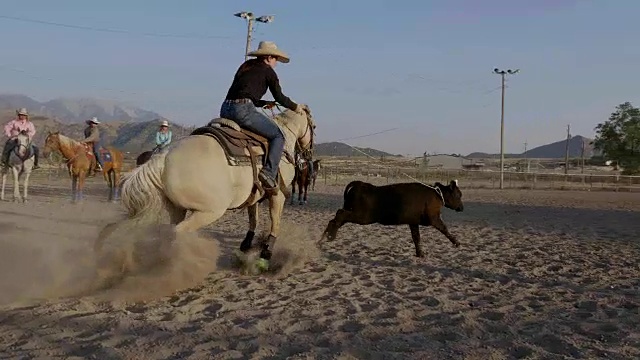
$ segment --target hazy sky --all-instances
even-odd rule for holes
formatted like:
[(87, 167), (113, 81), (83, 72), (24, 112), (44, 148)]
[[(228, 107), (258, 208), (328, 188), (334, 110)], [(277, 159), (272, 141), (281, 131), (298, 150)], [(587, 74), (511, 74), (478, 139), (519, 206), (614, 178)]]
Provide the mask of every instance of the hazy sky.
[[(397, 127), (394, 131), (344, 142), (403, 154), (428, 152), (465, 153), (473, 151), (497, 152), (499, 148), (500, 102), (500, 77), (492, 73), (493, 68), (521, 68), (521, 73), (509, 78), (506, 96), (506, 152), (522, 152), (525, 139), (532, 147), (564, 138), (567, 123), (571, 123), (573, 135), (593, 136), (594, 125), (607, 118), (616, 105), (625, 101), (638, 102), (640, 91), (640, 46), (638, 41), (640, 1), (539, 0), (341, 1), (266, 1), (156, 0), (152, 1), (2, 0), (0, 19), (0, 40), (4, 49), (0, 62), (0, 92), (24, 93), (40, 101), (62, 96), (87, 96), (125, 101), (161, 113), (177, 123), (203, 124), (217, 115), (234, 73), (243, 60), (247, 22), (232, 15), (245, 9), (259, 15), (274, 14), (274, 23), (257, 25), (252, 49), (262, 40), (273, 40), (292, 57), (290, 64), (279, 64), (277, 69), (285, 95), (310, 105), (318, 124), (318, 141), (322, 142), (354, 137)], [(11, 20), (1, 16), (16, 17), (86, 27), (123, 30), (127, 33), (93, 31)], [(188, 35), (192, 38), (146, 36), (142, 33)]]

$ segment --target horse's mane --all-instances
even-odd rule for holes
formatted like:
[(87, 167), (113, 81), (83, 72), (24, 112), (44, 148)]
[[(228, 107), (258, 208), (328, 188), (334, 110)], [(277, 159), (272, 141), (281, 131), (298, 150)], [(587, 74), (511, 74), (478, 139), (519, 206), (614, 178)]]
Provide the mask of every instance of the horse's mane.
[(62, 134), (58, 132), (57, 134), (59, 138), (61, 143), (65, 143), (70, 145), (70, 146), (75, 148), (76, 147), (83, 145), (78, 141)]
[[(278, 124), (279, 125), (284, 126), (287, 122), (291, 121), (293, 117), (301, 116), (294, 111), (287, 108), (284, 109), (284, 110), (274, 116), (273, 118)], [(309, 108), (307, 105), (301, 104), (305, 109), (308, 113), (308, 114), (304, 116), (308, 116), (311, 121), (311, 124), (313, 124), (313, 119)]]

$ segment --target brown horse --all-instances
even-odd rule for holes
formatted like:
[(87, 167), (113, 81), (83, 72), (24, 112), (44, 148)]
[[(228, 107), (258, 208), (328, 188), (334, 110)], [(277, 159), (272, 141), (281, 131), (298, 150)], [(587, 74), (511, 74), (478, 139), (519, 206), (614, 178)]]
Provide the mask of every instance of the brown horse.
[(149, 150), (150, 151), (145, 151), (139, 155), (138, 156), (136, 159), (136, 166), (139, 166), (145, 163), (150, 159), (153, 154), (153, 152)]
[(141, 154), (137, 156), (136, 161), (136, 167), (142, 165), (148, 161), (151, 157), (151, 156), (160, 151), (157, 146), (154, 149), (142, 152)]
[(290, 203), (293, 205), (296, 183), (298, 187), (298, 204), (302, 205), (307, 203), (307, 196), (308, 188), (311, 182), (310, 169), (309, 165), (311, 161), (307, 160), (303, 160), (298, 163), (295, 168), (295, 172), (294, 177), (291, 184), (292, 186), (292, 191)]
[[(119, 186), (124, 159), (124, 156), (122, 152), (113, 147), (109, 146), (110, 147), (100, 147), (98, 154), (101, 158), (103, 166), (102, 172), (104, 179), (108, 182), (109, 188), (109, 195), (108, 200), (115, 202), (120, 198), (119, 190)], [(84, 145), (89, 155), (92, 163), (92, 167), (95, 168), (96, 162), (95, 156), (90, 145), (85, 143)]]
[(82, 200), (83, 196), (83, 190), (86, 177), (90, 171), (92, 162), (86, 149), (81, 143), (56, 132), (49, 133), (45, 140), (45, 146), (43, 150), (43, 156), (48, 157), (52, 151), (59, 151), (67, 161), (67, 166), (72, 182), (72, 201), (75, 202)]
[(313, 168), (314, 170), (311, 181), (312, 181), (312, 191), (315, 191), (315, 185), (317, 177), (320, 167), (320, 163), (321, 159), (319, 159), (313, 161)]

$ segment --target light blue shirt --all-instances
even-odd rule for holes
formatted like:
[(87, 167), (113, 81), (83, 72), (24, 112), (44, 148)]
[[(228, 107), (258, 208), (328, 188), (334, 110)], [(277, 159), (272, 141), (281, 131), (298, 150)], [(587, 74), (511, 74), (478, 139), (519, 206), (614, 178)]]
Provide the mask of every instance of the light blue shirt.
[(156, 145), (160, 147), (164, 147), (170, 144), (172, 139), (172, 134), (171, 130), (169, 130), (165, 133), (163, 133), (159, 131), (156, 133)]

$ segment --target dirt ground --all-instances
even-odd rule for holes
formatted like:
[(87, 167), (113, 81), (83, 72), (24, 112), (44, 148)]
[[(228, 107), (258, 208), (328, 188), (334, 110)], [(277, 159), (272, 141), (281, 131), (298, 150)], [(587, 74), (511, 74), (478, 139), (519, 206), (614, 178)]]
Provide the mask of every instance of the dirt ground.
[[(343, 187), (318, 186), (305, 206), (287, 204), (274, 262), (282, 267), (275, 275), (242, 276), (231, 260), (248, 227), (245, 211), (230, 212), (196, 237), (175, 241), (159, 263), (126, 278), (105, 291), (92, 289), (95, 272), (92, 246), (101, 227), (124, 216), (122, 205), (106, 202), (106, 185), (99, 179), (93, 179), (82, 204), (71, 204), (67, 180), (55, 181), (46, 186), (34, 180), (28, 204), (0, 203), (0, 359), (243, 359), (569, 359), (592, 358), (625, 359), (640, 358), (640, 193), (626, 193), (496, 190), (463, 190), (466, 211), (459, 214), (444, 208), (442, 218), (463, 245), (455, 249), (445, 237), (432, 228), (421, 228), (426, 258), (416, 258), (408, 227), (344, 225), (336, 240), (317, 249), (314, 244), (341, 203)], [(124, 234), (120, 244), (139, 242), (166, 236), (172, 231), (160, 227), (155, 235)], [(265, 205), (261, 207), (261, 226), (269, 226)], [(143, 256), (156, 254), (153, 246), (144, 249)]]

